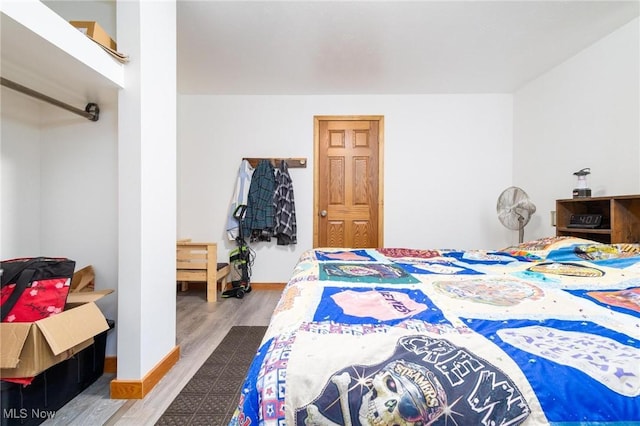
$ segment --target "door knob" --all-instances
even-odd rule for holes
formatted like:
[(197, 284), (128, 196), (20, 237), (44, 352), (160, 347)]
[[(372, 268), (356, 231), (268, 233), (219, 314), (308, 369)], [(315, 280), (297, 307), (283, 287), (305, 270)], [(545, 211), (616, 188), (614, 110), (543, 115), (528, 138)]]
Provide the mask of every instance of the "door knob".
[(325, 210), (321, 210), (320, 215), (322, 217), (326, 217), (327, 215), (327, 211)]

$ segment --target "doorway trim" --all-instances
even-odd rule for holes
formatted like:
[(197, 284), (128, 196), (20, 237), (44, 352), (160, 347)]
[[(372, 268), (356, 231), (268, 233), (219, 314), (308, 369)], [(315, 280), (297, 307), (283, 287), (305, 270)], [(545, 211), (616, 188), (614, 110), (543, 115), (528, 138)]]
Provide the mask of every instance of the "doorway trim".
[(319, 223), (318, 219), (320, 213), (318, 209), (319, 201), (319, 191), (320, 169), (319, 165), (320, 147), (320, 137), (319, 130), (321, 121), (378, 121), (378, 201), (377, 205), (378, 215), (378, 243), (379, 247), (384, 247), (384, 173), (384, 116), (380, 115), (362, 115), (328, 116), (320, 115), (314, 117), (314, 189), (313, 198), (314, 202), (313, 211), (313, 247), (317, 249), (319, 238)]

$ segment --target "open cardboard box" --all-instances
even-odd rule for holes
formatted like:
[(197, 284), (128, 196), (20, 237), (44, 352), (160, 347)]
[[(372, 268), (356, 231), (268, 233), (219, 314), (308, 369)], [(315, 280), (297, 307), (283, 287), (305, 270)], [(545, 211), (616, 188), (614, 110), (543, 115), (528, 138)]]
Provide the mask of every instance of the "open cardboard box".
[(97, 22), (93, 21), (70, 21), (70, 24), (95, 41), (100, 44), (110, 49), (117, 50), (117, 44), (108, 34)]
[(54, 365), (67, 359), (93, 344), (93, 337), (109, 329), (109, 325), (101, 311), (95, 302), (114, 290), (102, 290), (93, 292), (69, 293), (65, 310), (61, 313), (30, 323), (0, 323), (0, 378), (12, 378), (33, 377)]

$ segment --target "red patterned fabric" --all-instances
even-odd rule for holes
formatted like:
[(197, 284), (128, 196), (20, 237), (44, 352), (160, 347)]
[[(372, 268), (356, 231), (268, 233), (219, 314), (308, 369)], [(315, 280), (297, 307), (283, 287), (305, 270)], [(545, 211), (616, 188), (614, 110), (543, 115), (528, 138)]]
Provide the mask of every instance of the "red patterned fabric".
[(19, 258), (7, 260), (0, 262), (0, 270), (2, 268), (0, 298), (0, 317), (3, 322), (32, 322), (63, 312), (75, 268), (75, 261), (65, 258), (41, 257)]
[[(66, 278), (53, 278), (33, 281), (30, 287), (26, 289), (18, 299), (17, 303), (9, 312), (4, 322), (32, 322), (45, 318), (63, 311), (66, 300), (70, 287), (70, 279)], [(0, 304), (4, 304), (15, 288), (15, 282), (2, 288), (1, 293)]]

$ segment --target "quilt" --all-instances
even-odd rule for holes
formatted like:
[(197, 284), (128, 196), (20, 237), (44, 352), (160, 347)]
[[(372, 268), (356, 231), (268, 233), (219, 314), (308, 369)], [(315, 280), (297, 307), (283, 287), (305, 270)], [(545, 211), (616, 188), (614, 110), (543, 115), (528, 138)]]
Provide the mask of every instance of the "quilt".
[(496, 251), (404, 248), (357, 249), (324, 247), (303, 252), (272, 316), (268, 330), (248, 372), (230, 425), (416, 425), (640, 425), (640, 244), (604, 244), (572, 237), (548, 237)]

